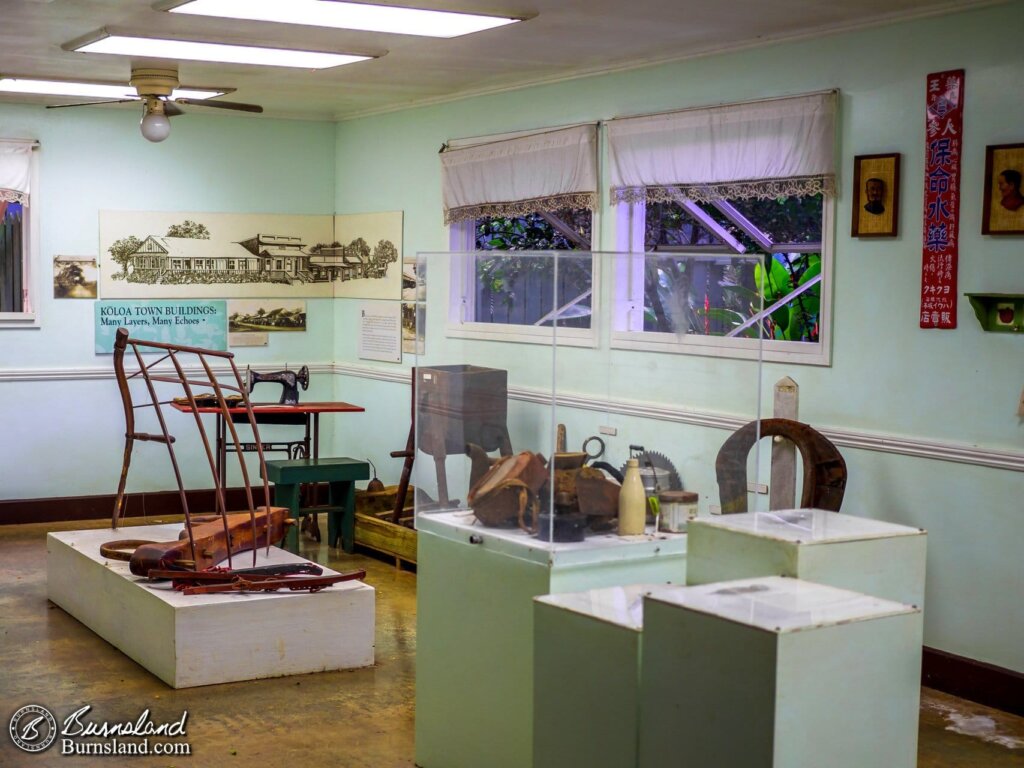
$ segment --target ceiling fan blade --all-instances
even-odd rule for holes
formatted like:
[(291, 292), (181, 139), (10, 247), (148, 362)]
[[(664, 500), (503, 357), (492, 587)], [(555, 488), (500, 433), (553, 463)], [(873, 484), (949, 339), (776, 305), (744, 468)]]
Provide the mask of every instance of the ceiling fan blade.
[(257, 113), (263, 113), (263, 108), (258, 105), (226, 101), (220, 101), (200, 99), (193, 99), (179, 98), (174, 100), (177, 104), (185, 104), (191, 106), (207, 107)]
[(46, 105), (46, 109), (72, 107), (89, 106), (107, 104), (127, 103), (140, 101), (140, 98), (128, 98), (124, 99), (86, 102), (55, 105)]
[(164, 113), (168, 118), (184, 114), (184, 110), (179, 107), (172, 101), (163, 100), (164, 108)]

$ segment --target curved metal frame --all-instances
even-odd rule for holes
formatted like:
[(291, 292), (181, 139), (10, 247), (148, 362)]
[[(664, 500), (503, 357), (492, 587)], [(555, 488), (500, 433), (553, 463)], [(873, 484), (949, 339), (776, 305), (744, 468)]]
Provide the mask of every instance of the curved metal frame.
[[(195, 563), (195, 544), (192, 532), (193, 523), (174, 447), (175, 438), (169, 433), (161, 406), (172, 401), (159, 399), (155, 382), (181, 386), (197, 427), (214, 483), (216, 511), (223, 522), (226, 540), (231, 541), (228, 529), (225, 489), (216, 468), (216, 459), (200, 415), (193, 387), (212, 387), (219, 411), (227, 424), (242, 474), (254, 541), (257, 537), (255, 503), (241, 443), (230, 412), (231, 408), (243, 407), (255, 442), (263, 485), (265, 508), (270, 508), (270, 494), (261, 439), (248, 395), (232, 353), (187, 346), (133, 339), (126, 328), (118, 328), (115, 339), (113, 365), (125, 413), (126, 439), (122, 467), (112, 518), (112, 528), (116, 529), (124, 513), (125, 487), (135, 441), (163, 442), (167, 447), (180, 498), (192, 558)], [(138, 432), (135, 427), (135, 408), (154, 408), (161, 434)], [(150, 402), (135, 405), (129, 381), (140, 376), (145, 382)], [(179, 359), (180, 355), (195, 356), (206, 378), (191, 378)], [(234, 383), (219, 382), (208, 358), (228, 363)], [(138, 364), (138, 371), (126, 374), (124, 357), (130, 347)], [(224, 391), (238, 393), (242, 399), (241, 405), (228, 405)], [(141, 356), (146, 353), (164, 353), (155, 361), (146, 363)], [(270, 516), (266, 515), (267, 550), (270, 545)], [(173, 369), (155, 367), (169, 359)], [(228, 551), (228, 567), (232, 567), (230, 545)], [(256, 548), (253, 548), (253, 565), (256, 561)]]

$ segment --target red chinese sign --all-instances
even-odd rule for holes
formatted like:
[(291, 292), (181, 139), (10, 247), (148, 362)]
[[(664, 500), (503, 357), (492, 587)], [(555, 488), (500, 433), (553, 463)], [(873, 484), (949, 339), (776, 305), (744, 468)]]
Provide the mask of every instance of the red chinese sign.
[(927, 82), (926, 147), (924, 188), (923, 250), (920, 327), (949, 329), (957, 327), (957, 288), (960, 187), (964, 84), (964, 69), (928, 75)]

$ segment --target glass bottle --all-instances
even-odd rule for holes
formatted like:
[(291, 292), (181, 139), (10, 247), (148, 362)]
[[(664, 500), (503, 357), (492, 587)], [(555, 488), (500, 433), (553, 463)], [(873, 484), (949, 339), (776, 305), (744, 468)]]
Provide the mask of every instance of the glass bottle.
[(627, 461), (625, 474), (619, 496), (618, 507), (618, 535), (622, 536), (643, 534), (645, 530), (647, 507), (647, 499), (640, 473), (638, 459), (632, 458)]

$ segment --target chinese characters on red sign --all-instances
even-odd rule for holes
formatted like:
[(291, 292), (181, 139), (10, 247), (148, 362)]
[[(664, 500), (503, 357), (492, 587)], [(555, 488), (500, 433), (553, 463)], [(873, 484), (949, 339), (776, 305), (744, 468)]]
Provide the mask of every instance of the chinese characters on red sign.
[(930, 74), (927, 79), (926, 150), (925, 164), (922, 278), (920, 328), (956, 328), (959, 213), (964, 83), (964, 70)]

